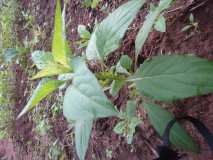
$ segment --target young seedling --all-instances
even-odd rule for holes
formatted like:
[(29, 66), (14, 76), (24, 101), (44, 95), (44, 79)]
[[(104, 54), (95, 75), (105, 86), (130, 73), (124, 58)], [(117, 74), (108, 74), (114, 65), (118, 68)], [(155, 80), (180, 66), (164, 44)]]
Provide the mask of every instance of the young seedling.
[(133, 139), (133, 134), (134, 136), (136, 126), (140, 124), (141, 122), (140, 117), (139, 119), (136, 115), (136, 105), (135, 101), (128, 101), (127, 104), (126, 111), (121, 113), (121, 120), (114, 128), (114, 132), (118, 134), (120, 134), (126, 137), (128, 145), (129, 144), (131, 144)]
[(170, 7), (170, 6), (173, 1), (174, 0), (161, 0), (158, 5), (159, 6), (154, 6), (152, 3), (150, 6), (150, 10), (147, 16), (146, 15), (146, 19), (138, 33), (136, 37), (135, 44), (135, 62), (134, 67), (135, 71), (137, 67), (137, 63), (138, 55), (139, 55), (142, 48), (145, 42), (153, 28), (154, 27), (157, 31), (164, 32), (166, 31), (166, 21), (163, 15), (163, 12)]
[(194, 17), (195, 16), (191, 13), (189, 17), (189, 24), (185, 26), (181, 29), (181, 32), (185, 32), (191, 29), (194, 29), (192, 30), (197, 31), (198, 27), (198, 22), (195, 21)]

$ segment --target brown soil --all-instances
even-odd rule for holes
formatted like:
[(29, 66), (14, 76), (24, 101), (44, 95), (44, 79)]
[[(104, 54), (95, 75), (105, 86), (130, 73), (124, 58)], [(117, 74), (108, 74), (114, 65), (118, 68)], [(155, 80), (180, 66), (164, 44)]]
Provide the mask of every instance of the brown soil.
[[(167, 33), (160, 33), (156, 31), (152, 32), (144, 46), (140, 56), (139, 63), (141, 63), (147, 58), (154, 55), (164, 53), (170, 53), (183, 54), (192, 53), (213, 60), (213, 2), (210, 0), (199, 6), (202, 1), (186, 0), (179, 0), (175, 5), (166, 12), (167, 21)], [(87, 160), (92, 160), (94, 155), (99, 160), (151, 160), (156, 157), (155, 147), (162, 142), (158, 135), (151, 126), (147, 119), (138, 127), (132, 145), (128, 145), (123, 137), (117, 135), (112, 131), (117, 121), (116, 117), (108, 119), (102, 119), (95, 122), (91, 138), (90, 145), (87, 156)], [(54, 4), (52, 0), (20, 0), (21, 5), (23, 10), (30, 10), (35, 17), (35, 25), (40, 26), (45, 33), (45, 37), (34, 49), (39, 49), (50, 50), (53, 25), (54, 11)], [(69, 42), (78, 40), (77, 29), (78, 24), (89, 24), (91, 29), (96, 19), (101, 20), (107, 15), (99, 9), (92, 10), (83, 8), (79, 0), (70, 0), (67, 9), (67, 28), (68, 38)], [(213, 95), (211, 94), (206, 96), (191, 98), (180, 102), (182, 107), (175, 107), (171, 110), (177, 115), (187, 114), (196, 117), (205, 123), (212, 132), (213, 130)], [(134, 58), (134, 42), (137, 32), (144, 20), (144, 17), (147, 13), (147, 4), (141, 11), (132, 25), (132, 29), (127, 33), (118, 54), (109, 56), (107, 61), (107, 65), (112, 65), (118, 60), (119, 54), (125, 53)], [(54, 137), (58, 138), (64, 149), (67, 159), (77, 159), (73, 144), (68, 136), (66, 132), (67, 128), (67, 123), (61, 114), (57, 119), (51, 121), (53, 128), (52, 133)], [(25, 146), (28, 149), (34, 145), (27, 145), (26, 142), (31, 141), (36, 144), (32, 130), (34, 125), (26, 117), (16, 122), (16, 133), (15, 142)], [(28, 96), (24, 94), (28, 82), (25, 74), (18, 65), (15, 67), (16, 79), (16, 104), (15, 106), (17, 113), (22, 109), (19, 107), (24, 105)], [(201, 154), (197, 155), (188, 153), (184, 160), (208, 160), (212, 159), (212, 155), (208, 147), (203, 140), (192, 127), (187, 125), (187, 128), (196, 139), (201, 146)], [(111, 97), (112, 101), (117, 105), (123, 107), (128, 98), (128, 88), (123, 88), (119, 95), (115, 97)], [(179, 31), (188, 23), (189, 13), (193, 13), (195, 17), (195, 21), (199, 23), (198, 30), (196, 32), (192, 29), (186, 32)], [(107, 3), (110, 11), (127, 1), (125, 0), (104, 0), (100, 5)], [(21, 40), (30, 33), (22, 31), (20, 23), (20, 34), (19, 36)], [(70, 44), (74, 49), (75, 53), (81, 53), (76, 44)], [(18, 155), (22, 154), (31, 155), (29, 159), (34, 159), (32, 155), (22, 151), (17, 153)], [(140, 114), (146, 117), (146, 113), (142, 110)], [(195, 35), (188, 37), (192, 32)], [(110, 155), (107, 151), (112, 151), (112, 154)], [(44, 157), (37, 159), (46, 159), (44, 154)], [(25, 158), (15, 158), (18, 160)], [(23, 81), (25, 83), (19, 83)]]

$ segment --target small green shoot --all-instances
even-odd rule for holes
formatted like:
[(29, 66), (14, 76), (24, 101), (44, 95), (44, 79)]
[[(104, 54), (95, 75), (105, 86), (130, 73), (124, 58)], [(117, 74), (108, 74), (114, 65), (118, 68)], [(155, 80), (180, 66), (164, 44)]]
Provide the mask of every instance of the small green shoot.
[[(136, 38), (135, 43), (136, 61), (134, 62), (137, 62), (138, 55), (139, 55), (142, 48), (145, 42), (148, 37), (149, 33), (152, 31), (153, 25), (157, 31), (165, 32), (166, 28), (166, 24), (165, 19), (163, 16), (163, 12), (170, 7), (170, 6), (173, 1), (174, 0), (162, 0), (158, 3), (160, 4), (156, 7), (153, 5), (150, 6), (150, 10), (147, 16), (146, 15), (146, 19), (138, 33)], [(136, 64), (135, 65), (136, 67)]]
[(139, 119), (136, 115), (136, 103), (133, 101), (128, 101), (127, 103), (127, 107), (125, 112), (120, 115), (122, 115), (121, 118), (122, 120), (118, 123), (117, 124), (114, 128), (114, 132), (118, 134), (120, 134), (126, 137), (128, 145), (129, 144), (131, 144), (133, 139), (133, 134), (134, 136), (136, 126), (138, 126), (141, 122), (140, 117)]
[(195, 29), (193, 30), (196, 31), (198, 30), (198, 22), (196, 22), (193, 14), (191, 13), (189, 17), (189, 24), (185, 26), (181, 29), (181, 32), (185, 32), (191, 29)]
[[(114, 74), (118, 75), (119, 75), (119, 74), (128, 76), (131, 75), (129, 71), (130, 71), (132, 64), (132, 60), (126, 55), (122, 55), (119, 61), (115, 67), (115, 71), (116, 73)], [(126, 84), (125, 79), (115, 79), (117, 80), (113, 80), (111, 84), (110, 90), (110, 94), (114, 95), (113, 96), (117, 95), (121, 88)]]
[(81, 39), (76, 42), (79, 46), (80, 48), (84, 48), (87, 47), (89, 40), (91, 36), (91, 34), (87, 29), (85, 25), (79, 25), (78, 28), (78, 33), (80, 37), (80, 38)]

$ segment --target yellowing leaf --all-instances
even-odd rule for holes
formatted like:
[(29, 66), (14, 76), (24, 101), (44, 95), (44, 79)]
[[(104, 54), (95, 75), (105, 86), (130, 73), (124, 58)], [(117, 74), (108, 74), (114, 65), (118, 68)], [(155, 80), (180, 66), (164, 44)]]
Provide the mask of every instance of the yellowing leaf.
[(18, 118), (19, 118), (26, 113), (31, 110), (44, 98), (59, 87), (61, 85), (65, 82), (64, 81), (54, 80), (44, 79), (46, 80), (42, 80), (34, 91), (33, 94), (27, 104), (18, 116)]
[(55, 61), (67, 67), (68, 67), (68, 63), (67, 52), (67, 47), (65, 35), (65, 24), (62, 22), (64, 21), (63, 18), (65, 17), (62, 17), (61, 8), (60, 0), (57, 0), (55, 15), (54, 34), (53, 36), (52, 49), (53, 56)]
[(47, 67), (40, 71), (34, 76), (30, 79), (32, 80), (37, 79), (44, 77), (54, 76), (55, 75), (67, 73), (71, 72), (71, 69), (65, 67), (59, 64), (55, 63), (50, 63)]

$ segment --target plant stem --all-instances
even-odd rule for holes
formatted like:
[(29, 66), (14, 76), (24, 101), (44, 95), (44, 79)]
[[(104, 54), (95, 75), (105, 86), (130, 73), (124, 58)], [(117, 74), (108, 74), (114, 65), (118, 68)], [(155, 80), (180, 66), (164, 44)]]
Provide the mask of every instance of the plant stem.
[(101, 73), (97, 73), (96, 75), (98, 79), (104, 80), (108, 79), (109, 80), (125, 80), (125, 77), (120, 75), (116, 75), (112, 73), (108, 72), (99, 72)]

